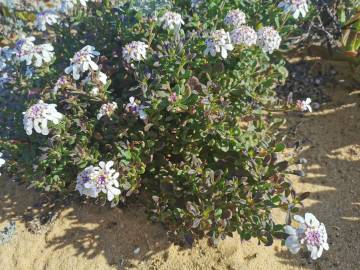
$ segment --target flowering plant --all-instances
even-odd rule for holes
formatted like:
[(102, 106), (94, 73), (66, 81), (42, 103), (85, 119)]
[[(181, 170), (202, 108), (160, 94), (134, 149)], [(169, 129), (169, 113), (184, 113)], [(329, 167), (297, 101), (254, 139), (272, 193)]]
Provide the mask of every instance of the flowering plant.
[[(11, 64), (12, 80), (7, 83), (17, 95), (8, 94), (18, 107), (2, 104), (4, 127), (13, 126), (0, 144), (1, 148), (13, 154), (9, 171), (26, 176), (34, 186), (48, 190), (65, 192), (78, 191), (80, 195), (111, 202), (113, 206), (135, 194), (143, 194), (135, 197), (144, 200), (151, 220), (162, 222), (173, 234), (175, 240), (192, 244), (195, 238), (209, 237), (213, 243), (236, 232), (245, 240), (255, 237), (267, 245), (271, 245), (274, 237), (283, 232), (284, 225), (275, 223), (271, 216), (272, 209), (281, 208), (293, 214), (305, 196), (297, 195), (287, 177), (287, 167), (296, 161), (279, 161), (279, 154), (285, 149), (278, 128), (284, 122), (267, 114), (265, 108), (274, 103), (274, 87), (285, 80), (287, 74), (280, 51), (282, 42), (286, 43), (290, 27), (281, 27), (279, 20), (282, 11), (273, 5), (277, 15), (269, 18), (259, 0), (250, 5), (247, 1), (163, 1), (163, 5), (144, 4), (144, 10), (132, 0), (114, 6), (108, 1), (82, 1), (63, 1), (60, 10), (74, 13), (73, 18), (62, 14), (59, 26), (52, 29), (53, 35), (46, 36), (54, 47), (43, 47), (42, 63), (33, 51), (37, 52), (34, 38), (26, 39), (14, 46), (15, 54), (21, 58)], [(36, 59), (31, 75), (24, 77), (24, 59), (29, 66)], [(43, 20), (35, 25), (44, 25)]]

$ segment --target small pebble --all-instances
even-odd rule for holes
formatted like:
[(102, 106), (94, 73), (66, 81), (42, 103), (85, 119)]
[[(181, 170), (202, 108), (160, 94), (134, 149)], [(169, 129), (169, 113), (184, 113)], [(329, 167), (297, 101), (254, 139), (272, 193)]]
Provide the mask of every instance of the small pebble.
[(316, 102), (313, 102), (311, 105), (314, 110), (318, 110), (320, 108), (320, 104)]
[(139, 246), (138, 248), (137, 248), (133, 251), (134, 255), (138, 255), (139, 254), (141, 249), (140, 248)]

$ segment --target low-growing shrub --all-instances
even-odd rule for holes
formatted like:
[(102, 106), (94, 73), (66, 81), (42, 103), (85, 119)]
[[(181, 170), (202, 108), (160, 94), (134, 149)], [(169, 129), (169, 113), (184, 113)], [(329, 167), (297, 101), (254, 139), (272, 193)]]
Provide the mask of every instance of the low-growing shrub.
[[(285, 80), (287, 75), (279, 48), (286, 49), (287, 37), (292, 31), (297, 31), (289, 14), (299, 17), (288, 0), (280, 5), (287, 13), (268, 1), (165, 1), (126, 1), (116, 6), (105, 0), (102, 4), (89, 2), (87, 9), (81, 5), (63, 6), (61, 11), (72, 14), (59, 16), (52, 12), (43, 12), (37, 15), (34, 26), (45, 33), (33, 32), (34, 37), (23, 37), (2, 52), (10, 75), (1, 102), (2, 132), (1, 149), (10, 155), (7, 165), (10, 173), (23, 176), (35, 186), (49, 191), (70, 192), (76, 190), (83, 195), (116, 205), (130, 197), (143, 200), (153, 221), (160, 221), (171, 231), (174, 239), (192, 244), (195, 238), (209, 237), (213, 243), (236, 232), (245, 240), (255, 237), (267, 245), (271, 244), (274, 236), (283, 237), (283, 225), (274, 223), (271, 214), (273, 208), (282, 208), (291, 214), (308, 194), (297, 196), (286, 176), (288, 166), (295, 161), (280, 161), (279, 156), (285, 147), (279, 134), (279, 127), (284, 120), (274, 118), (267, 111), (275, 102), (273, 87)], [(300, 15), (305, 15), (307, 9), (303, 9)]]

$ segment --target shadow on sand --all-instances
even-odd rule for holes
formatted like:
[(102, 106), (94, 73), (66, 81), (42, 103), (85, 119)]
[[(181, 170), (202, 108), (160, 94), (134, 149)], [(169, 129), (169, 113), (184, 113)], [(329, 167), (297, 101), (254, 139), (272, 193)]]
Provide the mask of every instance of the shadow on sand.
[(54, 252), (71, 246), (74, 251), (73, 256), (81, 256), (91, 260), (100, 255), (105, 256), (108, 264), (119, 269), (129, 266), (135, 261), (145, 261), (157, 252), (167, 249), (170, 244), (167, 239), (165, 230), (158, 224), (154, 225), (147, 218), (144, 208), (140, 205), (131, 205), (124, 209), (116, 208), (112, 209), (106, 206), (100, 207), (92, 203), (80, 202), (71, 202), (58, 198), (49, 198), (45, 195), (34, 191), (26, 190), (25, 186), (6, 180), (0, 180), (0, 195), (2, 199), (0, 205), (0, 223), (11, 220), (16, 220), (18, 224), (23, 224), (27, 229), (32, 217), (43, 217), (50, 213), (58, 212), (61, 216), (61, 229), (56, 228), (57, 221), (53, 224), (54, 228), (49, 229), (45, 236), (46, 246)]
[[(319, 112), (301, 117), (292, 115), (288, 117), (289, 142), (301, 141), (300, 156), (307, 159), (308, 163), (305, 167), (306, 176), (296, 182), (297, 190), (311, 192), (310, 196), (305, 203), (305, 207), (300, 213), (309, 212), (314, 213), (326, 226), (329, 237), (330, 251), (326, 252), (321, 259), (315, 262), (311, 262), (300, 254), (296, 259), (287, 252), (278, 252), (277, 255), (284, 264), (299, 266), (310, 269), (360, 269), (359, 257), (360, 253), (360, 148), (360, 96), (358, 92), (349, 93), (345, 86), (340, 89), (334, 89), (328, 93), (333, 97), (333, 102), (329, 104)], [(297, 127), (296, 131), (290, 127)]]

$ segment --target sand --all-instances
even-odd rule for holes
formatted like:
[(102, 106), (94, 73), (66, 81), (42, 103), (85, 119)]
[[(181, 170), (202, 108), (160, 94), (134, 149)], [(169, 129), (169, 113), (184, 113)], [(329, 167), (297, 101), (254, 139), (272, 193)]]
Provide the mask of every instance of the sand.
[[(305, 202), (305, 207), (301, 212), (313, 212), (320, 220), (326, 224), (329, 236), (330, 249), (316, 262), (309, 261), (304, 254), (292, 255), (277, 240), (272, 247), (259, 246), (256, 240), (241, 243), (238, 237), (222, 241), (218, 248), (209, 247), (205, 241), (201, 241), (192, 249), (183, 250), (167, 241), (166, 232), (159, 224), (152, 224), (147, 220), (142, 206), (131, 206), (131, 209), (112, 209), (91, 204), (78, 204), (72, 203), (64, 210), (50, 227), (48, 232), (41, 234), (34, 234), (28, 231), (25, 215), (36, 213), (36, 204), (39, 200), (40, 194), (26, 189), (24, 185), (19, 185), (7, 179), (0, 179), (0, 228), (4, 227), (10, 219), (16, 221), (17, 233), (10, 243), (0, 246), (0, 269), (5, 270), (28, 270), (97, 269), (186, 270), (191, 269), (236, 270), (275, 269), (279, 270), (304, 269), (329, 269), (352, 270), (360, 269), (360, 189), (359, 185), (360, 173), (360, 92), (350, 93), (346, 85), (327, 90), (334, 101), (311, 114), (290, 113), (284, 116), (288, 119), (288, 143), (301, 139), (300, 156), (307, 159), (308, 163), (305, 167), (306, 176), (300, 179), (292, 177), (298, 192), (310, 191), (311, 195)], [(283, 219), (284, 213), (277, 212), (273, 215), (279, 220)]]

